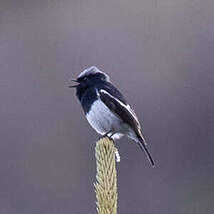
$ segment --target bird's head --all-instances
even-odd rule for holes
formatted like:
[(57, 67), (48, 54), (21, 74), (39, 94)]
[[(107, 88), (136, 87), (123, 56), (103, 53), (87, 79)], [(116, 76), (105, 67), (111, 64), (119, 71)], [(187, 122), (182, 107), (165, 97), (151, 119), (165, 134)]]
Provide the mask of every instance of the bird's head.
[(87, 89), (96, 85), (97, 84), (104, 82), (110, 82), (110, 79), (108, 75), (101, 71), (95, 66), (93, 66), (84, 70), (78, 75), (77, 79), (72, 79), (72, 81), (77, 83), (77, 84), (69, 86), (69, 88), (76, 88), (77, 91), (76, 92), (78, 98), (81, 99), (81, 97), (85, 91)]
[(98, 69), (97, 67), (93, 66), (82, 71), (77, 78), (78, 79), (73, 79), (71, 80), (77, 83), (76, 85), (68, 86), (71, 88), (75, 88), (79, 89), (83, 88), (87, 88), (101, 82), (106, 81), (110, 81), (110, 79), (108, 75)]

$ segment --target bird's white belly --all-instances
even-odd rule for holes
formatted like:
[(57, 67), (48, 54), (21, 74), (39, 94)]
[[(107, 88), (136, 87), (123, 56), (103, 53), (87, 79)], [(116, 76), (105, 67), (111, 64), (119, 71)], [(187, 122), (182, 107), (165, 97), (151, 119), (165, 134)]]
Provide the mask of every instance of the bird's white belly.
[(86, 117), (91, 126), (100, 134), (103, 135), (110, 131), (115, 132), (120, 132), (120, 129), (122, 121), (110, 111), (108, 107), (100, 100), (99, 99), (95, 101), (91, 107), (90, 111), (86, 114)]

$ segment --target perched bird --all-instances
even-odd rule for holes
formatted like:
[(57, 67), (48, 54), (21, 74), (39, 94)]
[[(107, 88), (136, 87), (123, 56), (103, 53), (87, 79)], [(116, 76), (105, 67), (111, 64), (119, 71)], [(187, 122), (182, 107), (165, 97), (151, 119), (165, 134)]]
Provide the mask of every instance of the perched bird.
[(141, 127), (137, 117), (135, 113), (123, 96), (118, 90), (117, 88), (113, 86), (108, 75), (97, 68), (98, 67), (93, 66), (88, 68), (81, 72), (77, 78), (72, 80), (78, 84), (70, 86), (68, 87), (72, 88), (76, 88), (76, 95), (80, 102), (84, 111), (86, 117), (90, 125), (100, 134), (112, 138), (113, 140), (118, 139), (125, 135), (137, 142), (140, 147), (146, 154), (153, 167), (154, 166), (154, 162), (151, 155), (146, 146), (146, 143), (141, 131)]

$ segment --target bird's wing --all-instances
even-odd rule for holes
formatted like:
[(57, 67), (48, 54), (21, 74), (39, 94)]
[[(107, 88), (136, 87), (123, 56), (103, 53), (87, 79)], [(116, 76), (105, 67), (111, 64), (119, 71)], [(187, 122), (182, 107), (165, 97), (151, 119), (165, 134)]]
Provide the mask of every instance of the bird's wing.
[(114, 95), (113, 96), (124, 104), (126, 105), (128, 104), (126, 100), (117, 88), (109, 82), (106, 82), (104, 83), (99, 86), (98, 87), (99, 90), (104, 90), (110, 94), (110, 95)]
[(114, 96), (110, 93), (104, 89), (100, 89), (98, 92), (98, 94), (100, 98), (104, 103), (113, 113), (117, 115), (126, 123), (133, 129), (137, 136), (142, 137), (140, 124), (136, 115), (132, 108), (131, 109), (130, 105), (121, 100)]

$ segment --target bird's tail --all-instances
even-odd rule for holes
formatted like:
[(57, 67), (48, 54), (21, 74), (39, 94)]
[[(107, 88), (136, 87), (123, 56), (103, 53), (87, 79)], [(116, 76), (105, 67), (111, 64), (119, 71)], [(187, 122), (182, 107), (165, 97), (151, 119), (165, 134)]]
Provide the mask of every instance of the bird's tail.
[(154, 167), (155, 163), (154, 165), (154, 161), (151, 154), (147, 148), (146, 145), (147, 145), (145, 139), (144, 140), (143, 136), (138, 136), (138, 141), (139, 139), (138, 144), (141, 150), (145, 152), (147, 157), (149, 160), (152, 166)]

